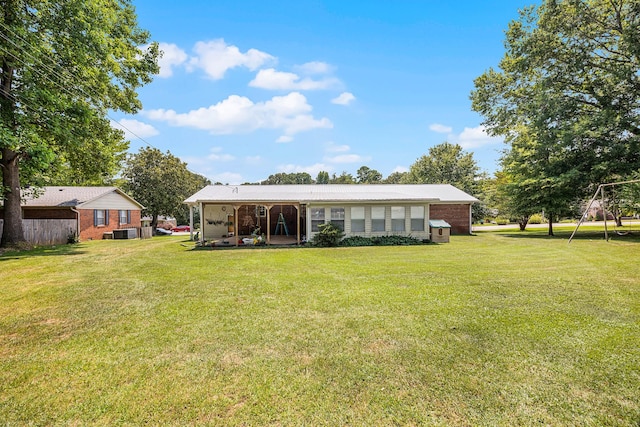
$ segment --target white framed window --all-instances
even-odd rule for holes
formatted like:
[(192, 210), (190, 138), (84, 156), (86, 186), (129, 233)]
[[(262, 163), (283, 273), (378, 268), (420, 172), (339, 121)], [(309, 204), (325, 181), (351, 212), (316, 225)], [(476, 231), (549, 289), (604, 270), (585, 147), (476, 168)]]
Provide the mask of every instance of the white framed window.
[(395, 206), (391, 207), (391, 211), (392, 229), (393, 232), (405, 232), (405, 207), (399, 206)]
[(318, 226), (325, 223), (325, 208), (310, 208), (311, 220), (311, 232), (318, 232), (319, 230)]
[(364, 207), (351, 207), (351, 232), (354, 233), (361, 232), (365, 232), (365, 211)]
[(94, 226), (104, 226), (109, 224), (109, 211), (107, 210), (94, 210)]
[(382, 206), (375, 206), (371, 208), (371, 222), (372, 232), (384, 232), (386, 229), (385, 216), (386, 218), (386, 207)]
[(260, 217), (266, 217), (266, 213), (267, 211), (265, 206), (261, 205), (260, 205), (258, 206), (257, 207), (257, 215)]
[(411, 231), (424, 231), (424, 226), (425, 210), (424, 206), (411, 206), (410, 210), (411, 218)]
[(129, 224), (131, 223), (131, 219), (130, 212), (129, 210), (119, 210), (118, 213), (119, 220), (119, 224)]
[(331, 218), (330, 220), (333, 225), (337, 227), (342, 231), (344, 231), (345, 215), (345, 209), (342, 207), (332, 207), (331, 210)]

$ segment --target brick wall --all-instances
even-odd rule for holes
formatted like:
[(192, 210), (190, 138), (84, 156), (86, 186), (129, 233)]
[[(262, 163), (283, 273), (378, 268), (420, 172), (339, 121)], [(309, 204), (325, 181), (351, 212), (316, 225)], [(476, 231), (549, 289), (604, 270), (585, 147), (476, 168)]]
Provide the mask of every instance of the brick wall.
[[(80, 209), (80, 240), (99, 240), (103, 238), (104, 233), (111, 232), (116, 229), (141, 228), (141, 212), (138, 210), (131, 210), (131, 220), (130, 224), (119, 224), (118, 210), (109, 210), (109, 224), (102, 226), (94, 226), (94, 210), (90, 209)], [(138, 230), (138, 235), (140, 234), (140, 230)]]
[(470, 209), (468, 204), (431, 204), (429, 208), (429, 219), (434, 220), (438, 219), (445, 221), (451, 225), (451, 234), (471, 234), (470, 225)]

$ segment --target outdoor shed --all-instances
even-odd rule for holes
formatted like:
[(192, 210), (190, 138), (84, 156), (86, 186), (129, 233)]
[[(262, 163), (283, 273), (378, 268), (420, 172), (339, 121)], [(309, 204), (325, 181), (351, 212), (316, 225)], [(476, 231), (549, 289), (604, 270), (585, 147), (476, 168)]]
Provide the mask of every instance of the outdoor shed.
[(429, 225), (431, 237), (431, 241), (435, 243), (449, 243), (450, 239), (450, 235), (451, 225), (443, 220), (430, 220)]
[(389, 235), (404, 235), (422, 239), (430, 239), (429, 221), (437, 218), (449, 222), (452, 234), (471, 234), (471, 207), (478, 199), (448, 184), (397, 185), (393, 184), (364, 185), (314, 184), (308, 185), (209, 185), (184, 201), (190, 208), (191, 225), (193, 230), (193, 210), (197, 207), (200, 213), (200, 241), (224, 240), (228, 244), (242, 244), (244, 238), (260, 234), (266, 238), (267, 243), (284, 242), (298, 243), (311, 238), (318, 232), (320, 224), (331, 223), (342, 229), (346, 237), (353, 236), (371, 237)]
[[(26, 240), (36, 244), (56, 244), (66, 242), (70, 236), (76, 236), (81, 240), (101, 239), (106, 235), (112, 236), (115, 230), (126, 230), (118, 235), (126, 235), (127, 238), (140, 235), (142, 205), (118, 188), (113, 186), (95, 187), (46, 187), (39, 189), (37, 195), (24, 194), (22, 205), (23, 226)], [(0, 219), (4, 213), (0, 210)]]

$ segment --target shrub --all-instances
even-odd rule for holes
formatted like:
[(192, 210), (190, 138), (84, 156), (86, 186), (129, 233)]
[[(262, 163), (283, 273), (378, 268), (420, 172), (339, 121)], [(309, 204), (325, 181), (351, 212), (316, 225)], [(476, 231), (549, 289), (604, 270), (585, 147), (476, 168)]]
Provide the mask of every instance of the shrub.
[(540, 214), (534, 214), (530, 216), (528, 223), (531, 224), (543, 224), (547, 222), (545, 218)]
[(314, 246), (323, 247), (334, 247), (339, 245), (344, 235), (341, 229), (334, 225), (330, 223), (326, 223), (318, 226), (320, 232), (313, 236), (312, 243)]
[(373, 246), (374, 244), (371, 238), (364, 237), (358, 236), (354, 236), (343, 239), (340, 243), (340, 246), (352, 247), (359, 246)]
[(353, 236), (345, 239), (340, 242), (340, 246), (347, 246), (351, 247), (356, 246), (383, 246), (406, 245), (419, 245), (429, 242), (408, 236), (400, 236), (392, 235), (390, 236), (369, 237)]
[(374, 245), (384, 246), (407, 245), (418, 245), (423, 243), (419, 240), (410, 236), (403, 236), (391, 235), (389, 236), (384, 236), (376, 237), (372, 238)]
[(510, 221), (506, 218), (496, 218), (495, 222), (496, 222), (497, 225), (507, 225), (509, 222)]

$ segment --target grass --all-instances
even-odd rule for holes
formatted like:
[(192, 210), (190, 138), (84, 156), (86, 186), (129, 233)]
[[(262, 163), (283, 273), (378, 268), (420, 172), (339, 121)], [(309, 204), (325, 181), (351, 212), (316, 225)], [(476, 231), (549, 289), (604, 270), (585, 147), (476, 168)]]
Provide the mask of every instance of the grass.
[(640, 420), (640, 241), (637, 237), (615, 238), (606, 243), (596, 229), (567, 244), (570, 228), (555, 230), (560, 237), (546, 238), (543, 230), (454, 236), (449, 244), (397, 247), (191, 250), (183, 236), (161, 237), (146, 241), (100, 241), (0, 255), (0, 419), (4, 425), (111, 425), (116, 424), (191, 425), (585, 425), (638, 426)]

